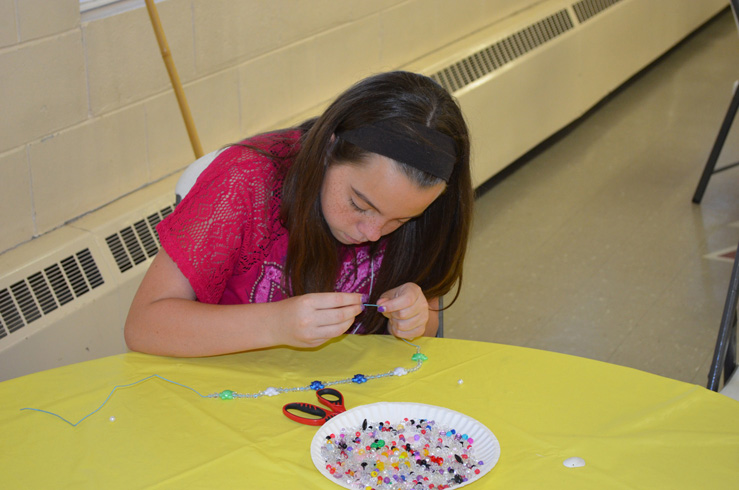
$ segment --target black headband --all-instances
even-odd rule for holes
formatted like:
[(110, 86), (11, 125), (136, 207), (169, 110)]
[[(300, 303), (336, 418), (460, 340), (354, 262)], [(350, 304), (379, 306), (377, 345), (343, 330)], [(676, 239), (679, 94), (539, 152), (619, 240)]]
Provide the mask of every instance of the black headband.
[[(448, 182), (456, 160), (455, 144), (453, 138), (436, 130), (417, 123), (401, 123), (390, 120), (384, 120), (354, 129), (341, 132), (336, 134), (341, 138), (365, 150), (376, 153), (419, 169), (444, 180)], [(402, 131), (406, 124), (419, 134), (422, 138), (414, 138), (407, 134), (408, 130)]]

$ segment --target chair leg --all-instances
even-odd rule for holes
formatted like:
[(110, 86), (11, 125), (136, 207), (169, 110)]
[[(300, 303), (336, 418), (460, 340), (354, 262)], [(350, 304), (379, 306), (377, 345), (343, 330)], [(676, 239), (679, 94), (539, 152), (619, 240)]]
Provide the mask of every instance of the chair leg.
[[(712, 363), (709, 371), (707, 388), (713, 391), (718, 391), (722, 372), (725, 364), (731, 359), (731, 366), (732, 371), (736, 362), (736, 323), (737, 307), (739, 292), (739, 245), (735, 258), (719, 331), (714, 352)], [(724, 378), (727, 380), (731, 373), (724, 373)]]
[(736, 369), (737, 365), (737, 361), (736, 357), (737, 351), (737, 324), (736, 307), (735, 309), (731, 333), (730, 333), (726, 356), (724, 360), (724, 367), (723, 374), (724, 380), (728, 380), (732, 375)]
[(692, 200), (695, 204), (700, 204), (710, 178), (713, 173), (720, 154), (736, 114), (739, 109), (739, 91), (737, 88), (739, 81), (736, 81), (733, 87), (733, 95), (728, 109), (706, 164)]

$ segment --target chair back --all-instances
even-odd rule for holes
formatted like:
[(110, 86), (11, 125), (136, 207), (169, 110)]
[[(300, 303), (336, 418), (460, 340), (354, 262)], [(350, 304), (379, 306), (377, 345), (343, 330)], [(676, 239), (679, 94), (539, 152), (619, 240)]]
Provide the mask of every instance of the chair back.
[(215, 159), (221, 150), (216, 150), (201, 157), (196, 160), (187, 167), (178, 180), (175, 187), (175, 204), (178, 204), (189, 192), (194, 185), (199, 176)]

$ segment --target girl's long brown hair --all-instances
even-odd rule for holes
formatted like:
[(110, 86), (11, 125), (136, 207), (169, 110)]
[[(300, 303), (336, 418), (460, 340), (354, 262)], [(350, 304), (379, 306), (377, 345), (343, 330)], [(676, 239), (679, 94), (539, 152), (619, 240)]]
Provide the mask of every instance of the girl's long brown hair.
[[(343, 245), (334, 239), (323, 217), (320, 201), (321, 188), (327, 166), (339, 164), (361, 165), (367, 152), (334, 136), (344, 130), (352, 129), (385, 119), (421, 123), (454, 138), (457, 159), (446, 189), (426, 210), (421, 216), (408, 222), (370, 247), (373, 254), (384, 240), (386, 246), (383, 260), (369, 301), (374, 303), (382, 293), (408, 282), (419, 284), (428, 299), (446, 295), (458, 283), (452, 304), (459, 295), (472, 213), (473, 199), (470, 172), (470, 147), (467, 127), (457, 103), (449, 93), (428, 77), (408, 72), (390, 72), (373, 76), (357, 83), (337, 98), (319, 118), (304, 123), (300, 150), (286, 175), (282, 191), (281, 219), (290, 234), (285, 271), (286, 288), (294, 295), (333, 291), (339, 270), (340, 250)], [(378, 333), (386, 330), (386, 319), (373, 309), (367, 309), (360, 318), (366, 333)], [(440, 181), (434, 177), (401, 163), (400, 168), (420, 186), (434, 185)], [(408, 135), (421, 138), (408, 126)]]

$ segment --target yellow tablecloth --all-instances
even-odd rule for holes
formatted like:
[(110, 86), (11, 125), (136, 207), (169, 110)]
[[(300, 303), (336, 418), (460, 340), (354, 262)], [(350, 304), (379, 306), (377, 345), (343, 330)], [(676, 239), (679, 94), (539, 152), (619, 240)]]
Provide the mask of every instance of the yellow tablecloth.
[[(342, 488), (320, 475), (311, 462), (309, 447), (316, 428), (295, 423), (282, 415), (281, 406), (290, 401), (316, 402), (312, 391), (256, 399), (227, 401), (201, 398), (187, 389), (154, 378), (132, 387), (117, 390), (102, 409), (74, 427), (49, 414), (19, 410), (27, 406), (51, 411), (75, 422), (101, 405), (115, 385), (123, 385), (157, 374), (206, 394), (229, 389), (250, 394), (271, 386), (303, 386), (314, 380), (335, 380), (361, 373), (367, 375), (415, 365), (410, 359), (415, 349), (398, 340), (381, 336), (347, 336), (316, 350), (273, 349), (214, 358), (174, 359), (132, 353), (69, 366), (0, 383), (0, 488), (127, 488), (189, 489), (202, 488)], [(501, 444), (501, 457), (496, 467), (469, 488), (512, 489), (658, 489), (739, 488), (739, 402), (696, 386), (609, 364), (549, 352), (495, 344), (426, 337), (417, 341), (429, 359), (415, 374), (340, 385), (348, 408), (380, 401), (409, 401), (446, 407), (471, 416), (491, 429)], [(566, 468), (562, 462), (573, 455), (585, 459), (586, 467)]]

